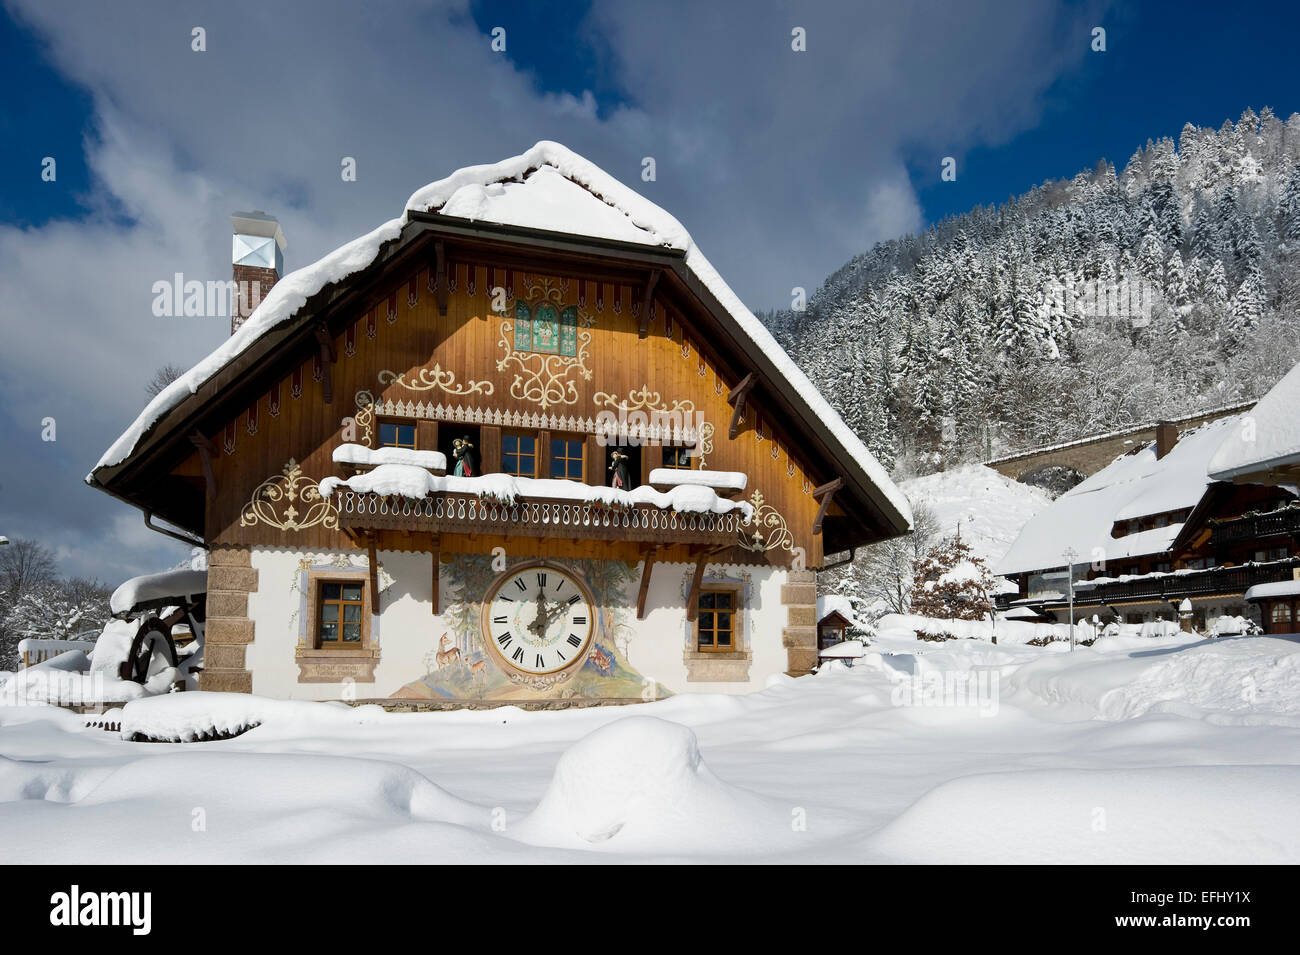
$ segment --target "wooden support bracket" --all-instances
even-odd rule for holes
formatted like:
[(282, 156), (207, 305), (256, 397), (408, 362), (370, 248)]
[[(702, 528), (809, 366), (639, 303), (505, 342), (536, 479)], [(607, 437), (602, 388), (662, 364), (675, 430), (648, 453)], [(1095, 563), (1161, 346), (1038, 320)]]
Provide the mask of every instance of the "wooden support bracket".
[(643, 339), (648, 336), (648, 327), (654, 316), (654, 302), (653, 295), (660, 276), (660, 269), (653, 269), (650, 273), (643, 294), (643, 306), (640, 317), (638, 338)]
[(844, 481), (841, 477), (814, 488), (812, 495), (819, 502), (819, 507), (813, 523), (813, 535), (821, 534), (823, 522), (835, 492), (844, 487)]
[(438, 240), (435, 244), (435, 294), (439, 315), (446, 316), (448, 303), (448, 290), (447, 263), (444, 242)]
[(217, 484), (212, 463), (212, 459), (216, 452), (216, 446), (214, 442), (196, 430), (189, 439), (198, 452), (206, 486), (206, 494), (209, 499), (215, 499), (217, 495)]
[(660, 548), (656, 546), (647, 550), (643, 555), (644, 564), (638, 594), (636, 612), (637, 619), (645, 619), (645, 607), (653, 568)]
[(734, 409), (728, 432), (729, 439), (734, 440), (740, 432), (740, 423), (743, 417), (748, 395), (757, 382), (756, 373), (750, 371), (737, 386), (730, 391), (727, 398), (728, 404), (732, 405)]
[(709, 555), (706, 551), (698, 555), (687, 600), (686, 616), (688, 621), (694, 622), (698, 615), (698, 604), (703, 575)]
[(323, 324), (315, 326), (315, 334), (320, 350), (320, 356), (323, 369), (321, 387), (322, 385), (322, 398), (325, 404), (332, 404), (332, 366), (337, 357), (333, 337)]

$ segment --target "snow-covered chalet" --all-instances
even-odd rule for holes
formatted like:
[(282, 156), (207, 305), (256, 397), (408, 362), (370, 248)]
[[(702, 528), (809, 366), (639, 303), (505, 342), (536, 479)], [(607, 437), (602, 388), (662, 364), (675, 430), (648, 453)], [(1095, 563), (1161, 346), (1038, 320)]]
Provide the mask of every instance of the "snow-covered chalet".
[(1067, 620), (1070, 585), (1073, 581), (1075, 619), (1119, 620), (1123, 622), (1174, 621), (1190, 606), (1190, 623), (1203, 630), (1220, 617), (1247, 617), (1270, 629), (1270, 622), (1247, 597), (1252, 587), (1292, 580), (1300, 569), (1296, 543), (1300, 520), (1294, 487), (1255, 479), (1231, 481), (1211, 464), (1223, 447), (1237, 447), (1255, 428), (1253, 413), (1231, 415), (1182, 431), (1168, 423), (1158, 427), (1156, 440), (1127, 452), (1056, 499), (1027, 523), (995, 571), (1017, 583), (1017, 592), (999, 595), (999, 607), (1052, 619)]
[(545, 142), (503, 163), (463, 169), (414, 193), (401, 215), (298, 271), (280, 277), (285, 238), (276, 220), (259, 212), (234, 216), (235, 279), (271, 287), (254, 309), (241, 306), (228, 340), (159, 395), (101, 458), (88, 480), (208, 552), (206, 650), (199, 688), (287, 698), (373, 700), (414, 707), (505, 700), (555, 705), (644, 700), (686, 691), (745, 692), (778, 673), (804, 674), (818, 661), (815, 569), (856, 547), (908, 532), (911, 512), (885, 472), (719, 276), (676, 219), (561, 145)]

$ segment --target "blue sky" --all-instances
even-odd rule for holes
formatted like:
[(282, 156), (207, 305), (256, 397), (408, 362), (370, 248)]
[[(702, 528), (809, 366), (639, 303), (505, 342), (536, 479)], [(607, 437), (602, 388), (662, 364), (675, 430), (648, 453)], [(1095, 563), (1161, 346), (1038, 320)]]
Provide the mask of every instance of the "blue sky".
[[(1044, 94), (1043, 114), (1037, 124), (1000, 144), (956, 151), (960, 170), (956, 182), (940, 181), (935, 156), (927, 150), (908, 154), (908, 172), (927, 224), (982, 204), (1000, 202), (1048, 178), (1068, 177), (1106, 157), (1120, 166), (1145, 139), (1177, 135), (1185, 122), (1216, 127), (1249, 106), (1257, 111), (1267, 104), (1283, 117), (1300, 108), (1300, 85), (1295, 76), (1296, 37), (1300, 36), (1300, 3), (1255, 4), (1250, 15), (1226, 15), (1221, 3), (1139, 3), (1110, 9), (1097, 23), (1107, 29), (1107, 50), (1084, 58), (1079, 68), (1061, 76)], [(22, 97), (11, 97), (0, 114), (0, 136), (18, 147), (0, 151), (0, 175), (7, 186), (0, 194), (0, 221), (26, 225), (85, 214), (83, 198), (91, 180), (81, 148), (84, 137), (94, 135), (92, 96), (49, 64), (44, 43), (5, 13), (0, 16), (0, 77), (6, 89), (23, 89)], [(592, 3), (566, 0), (547, 4), (480, 2), (471, 4), (472, 21), (484, 34), (500, 23), (509, 25), (510, 59), (544, 91), (593, 94), (599, 115), (638, 101), (637, 89), (610, 74), (600, 46), (583, 25)], [(59, 189), (51, 189), (28, 174), (49, 153), (61, 156)]]
[[(146, 402), (143, 384), (163, 363), (189, 367), (219, 344), (229, 329), (224, 318), (161, 320), (150, 315), (153, 282), (180, 273), (203, 280), (229, 277), (229, 213), (255, 207), (279, 215), (288, 237), (287, 267), (298, 268), (395, 214), (413, 190), (462, 166), (505, 158), (544, 138), (560, 140), (677, 215), (744, 300), (757, 310), (787, 305), (795, 286), (809, 289), (869, 245), (1110, 159), (1121, 165), (1148, 138), (1177, 135), (1185, 121), (1214, 126), (1269, 104), (1283, 118), (1300, 108), (1292, 45), (1300, 30), (1298, 4), (1254, 4), (1245, 13), (1205, 3), (1119, 5), (1108, 0), (964, 2), (640, 2), (515, 4), (458, 0), (295, 0), (204, 3), (0, 0), (0, 77), (7, 92), (0, 114), (0, 335), (0, 535), (38, 537), (55, 548), (64, 571), (112, 580), (173, 563), (184, 551), (147, 530), (137, 512), (83, 486), (82, 477)], [(940, 182), (940, 162), (949, 154), (958, 160), (957, 182)], [(358, 181), (340, 181), (342, 156), (357, 158)], [(642, 158), (656, 157), (658, 180), (639, 182)], [(59, 178), (42, 183), (39, 163), (54, 155)], [(1106, 28), (1107, 52), (1089, 50), (1094, 26)], [(45, 418), (58, 420), (57, 442), (40, 440)], [(807, 51), (790, 50), (794, 27), (806, 29)], [(207, 50), (190, 49), (195, 25), (207, 31)], [(505, 52), (489, 49), (497, 26), (508, 32)]]

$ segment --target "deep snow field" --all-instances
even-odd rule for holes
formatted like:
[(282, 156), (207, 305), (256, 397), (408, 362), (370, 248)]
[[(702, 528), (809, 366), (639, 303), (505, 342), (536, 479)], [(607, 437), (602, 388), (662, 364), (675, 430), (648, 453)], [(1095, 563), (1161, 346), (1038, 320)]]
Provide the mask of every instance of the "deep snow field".
[[(545, 712), (512, 709), (409, 714), (220, 694), (181, 694), (126, 703), (120, 733), (89, 726), (69, 711), (35, 705), (0, 709), (0, 863), (298, 862), (580, 862), (633, 861), (1297, 863), (1300, 852), (1300, 645), (1294, 638), (1103, 638), (1092, 648), (997, 646), (971, 639), (931, 645), (887, 629), (855, 668), (775, 683), (751, 697), (685, 696), (646, 706)], [(197, 743), (127, 742), (133, 732), (177, 738), (212, 729), (226, 731), (251, 721), (261, 724), (234, 739)]]

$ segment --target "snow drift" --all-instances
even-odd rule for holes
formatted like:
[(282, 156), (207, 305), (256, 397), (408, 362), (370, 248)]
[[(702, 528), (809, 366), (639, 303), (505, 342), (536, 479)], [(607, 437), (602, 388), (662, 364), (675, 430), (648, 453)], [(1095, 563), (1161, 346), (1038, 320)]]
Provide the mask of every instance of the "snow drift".
[(589, 848), (605, 845), (625, 851), (659, 852), (710, 849), (740, 849), (771, 840), (774, 832), (790, 831), (789, 816), (759, 797), (721, 782), (702, 762), (695, 733), (685, 726), (648, 716), (627, 717), (599, 729), (574, 744), (560, 759), (551, 783), (537, 808), (516, 828), (515, 836), (529, 843), (562, 847)]

